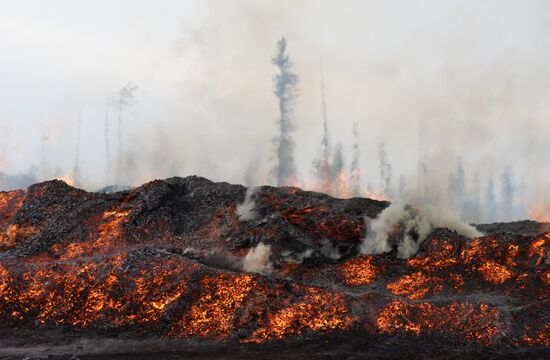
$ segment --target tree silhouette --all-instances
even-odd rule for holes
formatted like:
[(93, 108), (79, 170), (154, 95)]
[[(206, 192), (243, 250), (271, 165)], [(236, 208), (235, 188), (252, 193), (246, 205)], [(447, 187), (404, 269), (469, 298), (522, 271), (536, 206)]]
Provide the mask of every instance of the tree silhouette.
[(294, 157), (294, 141), (292, 135), (294, 128), (291, 114), (292, 110), (291, 104), (296, 94), (296, 86), (298, 82), (297, 75), (291, 71), (292, 64), (286, 52), (287, 43), (284, 37), (277, 42), (277, 50), (275, 55), (272, 59), (272, 63), (277, 67), (278, 71), (274, 78), (274, 93), (278, 100), (279, 112), (279, 118), (278, 122), (279, 128), (279, 136), (275, 139), (276, 145), (276, 154), (277, 162), (273, 171), (276, 178), (276, 182), (278, 186), (295, 185), (296, 181), (296, 165)]

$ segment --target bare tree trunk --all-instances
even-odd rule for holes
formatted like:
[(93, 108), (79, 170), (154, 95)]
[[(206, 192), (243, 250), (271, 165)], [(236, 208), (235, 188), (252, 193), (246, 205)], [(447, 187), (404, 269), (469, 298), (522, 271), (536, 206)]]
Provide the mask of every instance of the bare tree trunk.
[(295, 87), (298, 81), (297, 77), (290, 69), (292, 65), (286, 52), (286, 41), (283, 37), (277, 44), (277, 53), (271, 62), (279, 68), (279, 72), (274, 79), (274, 93), (278, 99), (280, 116), (279, 123), (279, 135), (277, 139), (276, 155), (277, 163), (273, 171), (276, 177), (276, 182), (278, 186), (295, 185), (297, 180), (296, 175), (296, 166), (294, 156), (294, 141), (292, 137), (293, 127), (291, 116), (291, 103), (295, 94)]
[(351, 190), (351, 196), (357, 197), (361, 195), (361, 180), (359, 164), (360, 157), (359, 140), (358, 124), (354, 121), (353, 128), (353, 152), (351, 166), (350, 174)]
[(123, 96), (121, 93), (120, 97), (118, 109), (117, 134), (117, 162), (116, 177), (116, 181), (117, 185), (121, 185), (121, 181), (122, 171), (121, 167), (122, 165), (122, 123), (123, 101)]
[(109, 103), (107, 99), (105, 107), (104, 130), (105, 149), (106, 159), (106, 166), (105, 179), (106, 185), (109, 185), (110, 180), (111, 162), (110, 146), (109, 139), (110, 134), (109, 127)]
[(80, 166), (80, 137), (82, 117), (82, 111), (80, 111), (78, 117), (77, 124), (76, 139), (76, 143), (75, 160), (73, 170), (73, 177), (74, 185), (76, 186), (80, 186), (81, 181)]

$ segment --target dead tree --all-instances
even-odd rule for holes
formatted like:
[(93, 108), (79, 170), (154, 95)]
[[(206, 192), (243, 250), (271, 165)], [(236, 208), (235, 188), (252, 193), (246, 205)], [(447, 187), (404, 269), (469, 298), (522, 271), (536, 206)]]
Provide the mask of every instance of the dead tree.
[(80, 138), (81, 130), (82, 116), (82, 112), (80, 111), (78, 116), (76, 134), (76, 141), (75, 160), (73, 168), (73, 177), (74, 185), (76, 186), (80, 186), (81, 179), (80, 168)]
[(127, 83), (119, 92), (117, 107), (118, 107), (117, 139), (117, 143), (118, 147), (117, 152), (117, 184), (121, 185), (122, 169), (122, 142), (123, 114), (127, 108), (135, 104), (135, 97), (134, 92), (138, 89), (137, 85), (133, 85), (132, 83)]
[(386, 151), (386, 146), (384, 142), (382, 142), (379, 147), (379, 166), (381, 187), (386, 195), (391, 195), (391, 184), (392, 170), (391, 165), (389, 161), (387, 152)]
[(319, 182), (320, 190), (327, 193), (332, 193), (333, 191), (334, 182), (332, 174), (331, 153), (330, 142), (328, 130), (328, 120), (324, 87), (324, 74), (322, 64), (320, 68), (321, 90), (321, 109), (323, 132), (321, 143), (321, 152), (320, 157), (313, 162), (316, 174)]
[(277, 162), (273, 171), (278, 186), (295, 185), (296, 181), (296, 165), (294, 157), (294, 141), (292, 135), (294, 129), (294, 125), (292, 119), (292, 109), (291, 105), (296, 93), (296, 88), (298, 81), (298, 76), (291, 71), (292, 64), (286, 52), (287, 43), (284, 37), (277, 42), (277, 51), (275, 55), (272, 59), (272, 63), (277, 67), (278, 71), (274, 78), (274, 93), (278, 100), (279, 112), (279, 118), (278, 122), (279, 128), (279, 136), (275, 139), (276, 145), (276, 158)]
[(352, 131), (353, 139), (352, 158), (350, 171), (351, 195), (357, 197), (361, 195), (361, 181), (359, 165), (360, 156), (359, 139), (359, 133), (358, 126), (357, 122), (354, 122)]
[(105, 179), (106, 183), (108, 186), (111, 180), (111, 176), (110, 178), (112, 168), (111, 159), (110, 136), (110, 111), (114, 104), (113, 99), (107, 98), (105, 103), (104, 126), (104, 131), (105, 153), (106, 158)]

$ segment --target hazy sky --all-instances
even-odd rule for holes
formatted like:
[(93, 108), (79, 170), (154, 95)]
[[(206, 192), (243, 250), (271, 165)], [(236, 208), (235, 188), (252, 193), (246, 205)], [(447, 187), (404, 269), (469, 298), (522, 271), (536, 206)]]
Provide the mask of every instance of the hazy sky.
[[(105, 106), (127, 82), (137, 83), (136, 104), (123, 115), (123, 148), (128, 169), (126, 182), (137, 184), (145, 180), (172, 175), (198, 174), (218, 180), (242, 182), (246, 168), (255, 168), (256, 182), (266, 182), (273, 147), (271, 140), (276, 134), (277, 104), (272, 92), (272, 80), (275, 70), (270, 61), (277, 40), (285, 35), (295, 72), (300, 76), (299, 95), (294, 106), (296, 125), (296, 153), (300, 176), (305, 184), (312, 175), (312, 161), (318, 151), (321, 135), (320, 66), (323, 62), (329, 123), (333, 144), (340, 140), (350, 155), (352, 123), (358, 121), (361, 138), (361, 165), (364, 185), (379, 186), (377, 151), (380, 142), (386, 142), (395, 182), (401, 173), (411, 182), (416, 181), (419, 133), (426, 151), (430, 176), (446, 183), (448, 172), (461, 156), (471, 187), (483, 187), (490, 175), (497, 180), (505, 169), (512, 169), (517, 186), (524, 182), (532, 193), (547, 189), (550, 128), (550, 1), (520, 0), (470, 1), (466, 0), (340, 1), (212, 1), (54, 1), (0, 0), (0, 125), (0, 165), (5, 172), (15, 173), (27, 170), (32, 164), (41, 169), (71, 171), (75, 160), (76, 128), (79, 111), (82, 115), (81, 170), (86, 187), (97, 188), (110, 179), (106, 178), (104, 127)], [(110, 110), (112, 152), (116, 150), (116, 110)], [(41, 128), (47, 135), (42, 163)]]

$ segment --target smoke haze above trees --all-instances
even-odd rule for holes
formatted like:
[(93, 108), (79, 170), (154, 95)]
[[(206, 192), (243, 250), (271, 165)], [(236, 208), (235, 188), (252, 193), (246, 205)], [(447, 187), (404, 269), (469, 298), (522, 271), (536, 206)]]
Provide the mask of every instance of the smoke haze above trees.
[[(455, 206), (467, 209), (477, 202), (490, 209), (486, 219), (514, 218), (522, 214), (501, 212), (503, 202), (524, 206), (548, 192), (549, 117), (550, 79), (546, 74), (550, 56), (550, 44), (546, 41), (550, 28), (550, 4), (545, 1), (430, 1), (350, 1), (344, 5), (327, 1), (282, 2), (228, 1), (151, 2), (147, 1), (92, 2), (50, 1), (47, 7), (39, 1), (19, 1), (4, 5), (0, 18), (0, 43), (7, 53), (0, 60), (2, 106), (0, 112), (1, 172), (9, 174), (28, 174), (31, 168), (38, 178), (64, 175), (75, 168), (76, 148), (81, 185), (92, 190), (106, 185), (105, 98), (114, 98), (128, 80), (139, 85), (139, 102), (123, 111), (122, 155), (117, 156), (116, 107), (109, 108), (111, 175), (114, 179), (119, 158), (128, 172), (119, 176), (133, 185), (155, 178), (192, 174), (237, 183), (247, 182), (257, 184), (269, 182), (273, 153), (272, 138), (277, 135), (278, 103), (272, 92), (274, 68), (270, 61), (276, 42), (285, 35), (294, 71), (300, 78), (300, 95), (294, 103), (294, 158), (299, 183), (308, 184), (317, 180), (312, 161), (320, 158), (323, 123), (319, 66), (323, 58), (324, 86), (332, 158), (339, 142), (348, 173), (356, 161), (352, 125), (357, 122), (361, 189), (384, 193), (380, 167), (380, 144), (384, 143), (384, 168), (391, 166), (391, 193), (423, 192), (446, 198), (451, 188), (466, 192), (467, 201), (456, 205), (456, 195), (449, 196)], [(80, 110), (82, 114), (80, 145), (76, 136)], [(459, 160), (464, 173), (456, 177)], [(465, 187), (455, 183), (463, 177)]]

